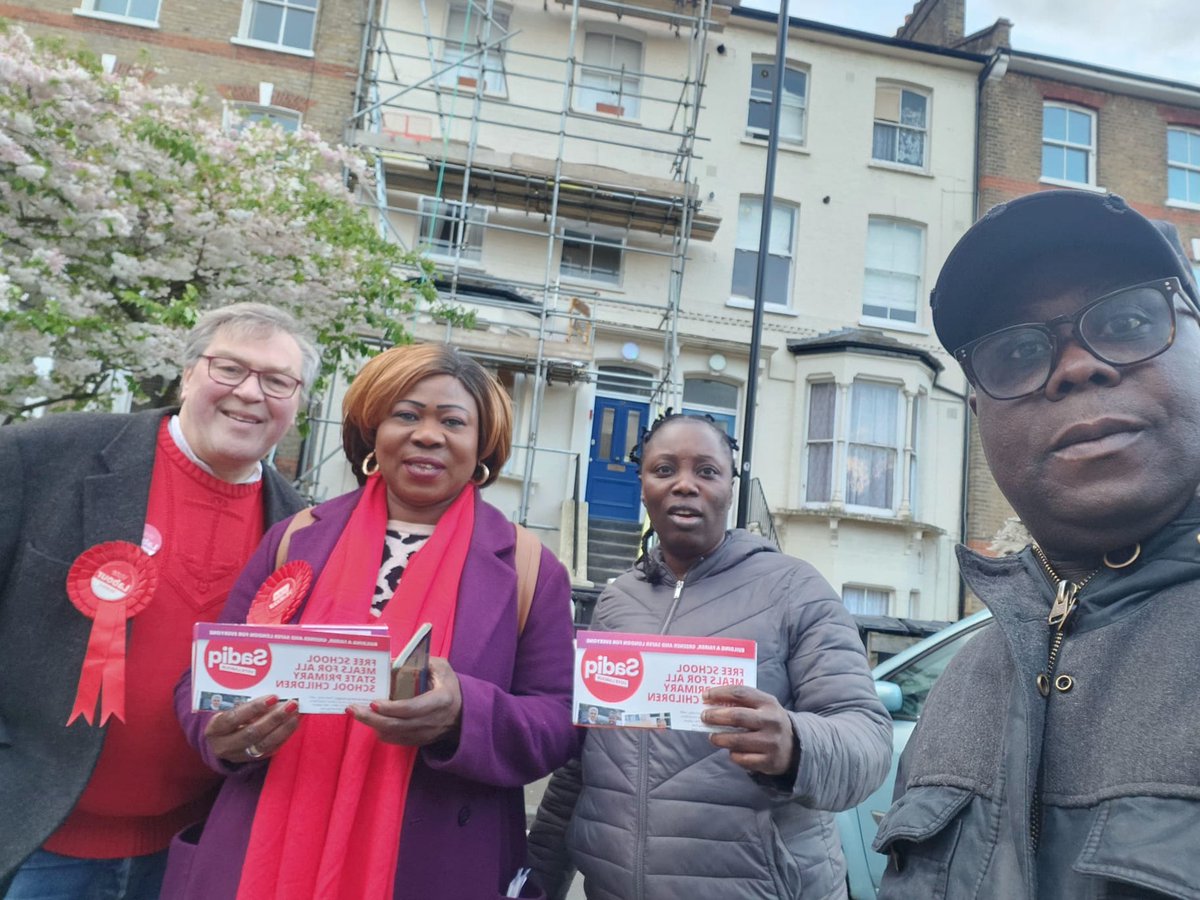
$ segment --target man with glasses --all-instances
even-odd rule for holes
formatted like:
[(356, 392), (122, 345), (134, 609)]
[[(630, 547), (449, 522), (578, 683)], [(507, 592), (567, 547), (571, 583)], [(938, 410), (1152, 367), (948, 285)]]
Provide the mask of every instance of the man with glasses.
[(319, 366), (317, 350), (290, 314), (265, 304), (242, 303), (207, 312), (187, 336), (179, 409), (122, 414), (69, 413), (0, 428), (0, 802), (0, 895), (17, 900), (58, 897), (157, 898), (168, 844), (174, 833), (204, 817), (219, 780), (186, 745), (173, 713), (173, 687), (189, 663), (192, 624), (215, 620), (234, 581), (269, 526), (302, 508), (302, 500), (281, 475), (261, 461), (292, 425)]
[(1200, 663), (1200, 309), (1196, 283), (1173, 226), (1145, 219), (1118, 197), (1081, 191), (1046, 191), (997, 206), (966, 232), (946, 261), (931, 298), (937, 336), (959, 361), (970, 381), (980, 440), (995, 480), (1035, 541), (1018, 555), (991, 560), (959, 548), (961, 575), (994, 614), (994, 623), (967, 644), (935, 685), (901, 762), (894, 804), (880, 825), (875, 849), (890, 855), (880, 898), (1151, 898), (1200, 896)]

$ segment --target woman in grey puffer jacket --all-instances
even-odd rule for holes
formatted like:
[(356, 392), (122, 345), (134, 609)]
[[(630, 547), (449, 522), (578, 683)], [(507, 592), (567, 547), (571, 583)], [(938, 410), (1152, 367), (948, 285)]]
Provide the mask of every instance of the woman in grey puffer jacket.
[(549, 898), (562, 898), (577, 867), (589, 900), (844, 898), (845, 866), (831, 813), (856, 805), (883, 781), (891, 763), (890, 718), (878, 700), (855, 624), (834, 590), (810, 565), (779, 553), (772, 544), (743, 530), (724, 530), (732, 498), (733, 442), (712, 420), (668, 413), (643, 437), (639, 464), (644, 504), (659, 543), (640, 563), (604, 589), (591, 624), (597, 630), (753, 639), (758, 647), (758, 689), (740, 686), (709, 689), (704, 722), (738, 726), (742, 731), (713, 734), (620, 728), (587, 730), (580, 759), (554, 774), (530, 835), (531, 865)]

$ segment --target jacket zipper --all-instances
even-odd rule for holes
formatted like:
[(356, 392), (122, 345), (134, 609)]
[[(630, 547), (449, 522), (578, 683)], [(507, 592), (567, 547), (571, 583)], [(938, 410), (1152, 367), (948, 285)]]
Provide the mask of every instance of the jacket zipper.
[[(1079, 594), (1097, 573), (1098, 569), (1086, 576), (1077, 584), (1059, 577), (1040, 548), (1034, 545), (1034, 552), (1052, 586), (1056, 587), (1056, 596), (1046, 622), (1052, 629), (1046, 669), (1037, 675), (1036, 684), (1039, 694), (1048, 701), (1059, 654), (1066, 635), (1066, 625), (1069, 618), (1077, 607)], [(1042, 812), (1041, 790), (1042, 786), (1042, 762), (1039, 758), (1037, 783), (1030, 807), (1030, 836), (1032, 852), (1036, 856), (1039, 847)]]
[[(644, 832), (645, 824), (648, 820), (648, 742), (646, 733), (637, 733), (639, 761), (637, 832), (635, 867), (635, 897), (640, 898), (644, 897), (645, 888), (644, 881), (644, 864), (646, 836)], [(684, 585), (684, 579), (679, 579), (676, 583), (672, 601), (660, 628), (659, 634), (666, 634), (677, 608)]]
[(684, 579), (680, 578), (676, 583), (673, 599), (671, 604), (660, 628), (659, 634), (666, 634), (678, 606), (684, 585)]
[(638, 839), (635, 866), (635, 898), (643, 898), (645, 894), (644, 871), (645, 846), (646, 838), (645, 824), (648, 820), (648, 750), (647, 735), (642, 731), (638, 734), (639, 770), (641, 774), (638, 785), (638, 808), (637, 819)]

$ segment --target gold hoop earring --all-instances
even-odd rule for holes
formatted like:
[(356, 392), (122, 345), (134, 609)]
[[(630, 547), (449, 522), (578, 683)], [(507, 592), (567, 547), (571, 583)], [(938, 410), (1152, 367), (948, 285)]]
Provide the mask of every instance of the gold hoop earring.
[[(482, 485), (488, 481), (491, 475), (490, 469), (484, 462), (479, 462), (471, 480), (475, 485)], [(482, 474), (479, 473), (482, 469)]]
[(1114, 562), (1109, 557), (1109, 553), (1106, 552), (1103, 557), (1104, 566), (1114, 570), (1126, 568), (1131, 565), (1139, 558), (1141, 550), (1140, 542), (1133, 546), (1131, 555), (1126, 560)]
[(379, 471), (379, 464), (376, 458), (375, 450), (371, 450), (363, 460), (360, 466), (360, 471), (364, 477), (369, 478), (374, 475)]

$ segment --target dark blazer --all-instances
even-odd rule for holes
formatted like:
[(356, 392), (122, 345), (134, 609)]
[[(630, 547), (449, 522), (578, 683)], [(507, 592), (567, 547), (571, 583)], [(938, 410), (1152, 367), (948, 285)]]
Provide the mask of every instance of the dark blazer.
[[(525, 856), (525, 812), (522, 786), (547, 774), (569, 758), (574, 739), (570, 708), (574, 651), (569, 581), (563, 565), (544, 547), (535, 591), (524, 630), (518, 635), (514, 529), (499, 510), (478, 499), (474, 531), (462, 573), (450, 659), (462, 691), (462, 729), (457, 747), (447, 756), (427, 746), (418, 754), (407, 797), (396, 876), (396, 897), (480, 900), (500, 896)], [(176, 710), (189, 740), (216, 771), (229, 773), (206, 825), (186, 830), (173, 841), (162, 895), (177, 900), (230, 900), (234, 897), (268, 760), (231, 767), (210, 752), (202, 735), (210, 715), (190, 712), (190, 674), (176, 688)], [(314, 508), (315, 523), (294, 533), (287, 557), (309, 561), (318, 578), (361, 493), (356, 491)], [(220, 621), (243, 623), (256, 590), (273, 570), (284, 525), (268, 534), (233, 588)], [(530, 882), (521, 897), (541, 896)]]
[[(92, 623), (65, 596), (66, 572), (84, 549), (109, 540), (141, 542), (158, 432), (163, 417), (174, 411), (161, 409), (132, 414), (63, 414), (0, 429), (0, 795), (0, 895), (9, 876), (64, 821), (85, 788), (101, 751), (106, 729), (77, 722), (66, 728)], [(264, 465), (264, 527), (302, 508), (302, 499), (276, 471)], [(127, 634), (136, 632), (137, 622), (132, 620)]]

